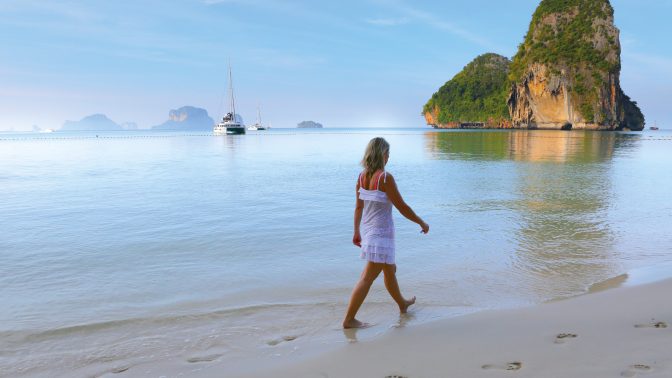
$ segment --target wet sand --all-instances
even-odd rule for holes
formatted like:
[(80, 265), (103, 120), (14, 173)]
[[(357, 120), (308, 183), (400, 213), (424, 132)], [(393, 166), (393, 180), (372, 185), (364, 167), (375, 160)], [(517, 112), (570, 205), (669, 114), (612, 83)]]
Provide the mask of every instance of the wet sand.
[(352, 344), (328, 355), (274, 372), (273, 376), (296, 377), (301, 376), (358, 377), (394, 376), (405, 377), (495, 377), (499, 376), (536, 377), (668, 377), (672, 376), (672, 354), (668, 351), (672, 341), (672, 303), (669, 299), (672, 288), (672, 279), (656, 283), (610, 290), (528, 308), (514, 310), (485, 312), (395, 331), (373, 342)]
[[(377, 339), (365, 342), (353, 342), (338, 349), (310, 359), (280, 362), (276, 365), (257, 366), (241, 377), (274, 376), (279, 377), (503, 377), (672, 377), (672, 354), (668, 352), (672, 341), (672, 303), (669, 299), (672, 288), (672, 278), (658, 283), (616, 289), (590, 294), (570, 299), (522, 309), (489, 311), (412, 327), (394, 329)], [(226, 366), (212, 366), (196, 374), (209, 377), (226, 375)], [(357, 331), (352, 331), (354, 339)]]
[[(231, 371), (225, 357), (213, 355), (190, 361), (168, 361), (137, 366), (121, 372), (115, 372), (112, 376), (124, 376), (267, 377), (528, 377), (672, 377), (672, 354), (668, 351), (672, 342), (672, 304), (669, 300), (672, 289), (672, 278), (653, 283), (594, 292), (565, 300), (549, 302), (537, 306), (510, 310), (494, 310), (408, 327), (391, 328), (378, 337), (356, 341), (361, 330), (343, 331), (352, 341), (322, 353), (298, 354), (273, 361), (266, 359), (250, 365), (243, 371)], [(293, 340), (285, 339), (278, 343), (290, 347)]]

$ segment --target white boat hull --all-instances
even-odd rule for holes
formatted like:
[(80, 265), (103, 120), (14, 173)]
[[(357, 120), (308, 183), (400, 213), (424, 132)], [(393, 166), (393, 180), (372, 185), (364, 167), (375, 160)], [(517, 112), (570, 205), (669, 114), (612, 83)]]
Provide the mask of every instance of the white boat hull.
[(242, 124), (238, 123), (228, 122), (221, 122), (216, 125), (213, 129), (214, 133), (219, 135), (226, 134), (230, 135), (235, 134), (245, 134), (245, 128)]

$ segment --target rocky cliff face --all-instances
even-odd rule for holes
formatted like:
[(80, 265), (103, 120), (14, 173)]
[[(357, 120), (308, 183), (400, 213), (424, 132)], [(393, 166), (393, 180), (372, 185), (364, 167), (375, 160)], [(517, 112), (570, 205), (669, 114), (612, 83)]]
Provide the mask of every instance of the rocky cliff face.
[(311, 121), (303, 121), (297, 124), (297, 128), (323, 128), (323, 125), (317, 122)]
[(160, 130), (193, 130), (212, 131), (214, 124), (214, 122), (205, 109), (189, 106), (185, 106), (178, 109), (170, 110), (168, 120), (160, 125), (154, 126), (151, 129)]
[(620, 53), (619, 30), (614, 26), (613, 9), (608, 0), (543, 0), (535, 12), (527, 34), (512, 62), (509, 77), (512, 83), (508, 100), (508, 107), (514, 127), (528, 128), (617, 130), (621, 129), (640, 130), (644, 127), (644, 118), (636, 103), (624, 94), (620, 86)]

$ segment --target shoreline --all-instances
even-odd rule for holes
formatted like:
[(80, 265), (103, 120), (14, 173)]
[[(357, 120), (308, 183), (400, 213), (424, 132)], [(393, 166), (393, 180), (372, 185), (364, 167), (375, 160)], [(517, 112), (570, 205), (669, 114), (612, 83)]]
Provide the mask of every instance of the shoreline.
[(371, 341), (353, 343), (319, 357), (240, 375), (240, 377), (268, 376), (281, 377), (360, 377), (387, 376), (420, 377), (488, 377), (512, 374), (519, 377), (608, 377), (619, 376), (632, 377), (645, 374), (649, 377), (672, 377), (672, 356), (668, 351), (672, 341), (672, 304), (667, 299), (672, 288), (672, 277), (660, 281), (616, 288), (518, 309), (484, 311), (455, 318), (443, 319), (409, 328), (398, 328)]
[[(247, 358), (233, 363), (235, 356), (210, 350), (184, 361), (153, 361), (138, 365), (115, 367), (98, 376), (118, 377), (133, 376), (255, 377), (262, 376), (287, 377), (359, 377), (386, 376), (413, 377), (488, 377), (512, 374), (522, 377), (593, 377), (634, 376), (645, 372), (647, 377), (669, 377), (672, 373), (672, 356), (664, 351), (672, 344), (672, 303), (664, 302), (672, 288), (672, 278), (653, 275), (645, 279), (644, 269), (613, 277), (593, 285), (584, 293), (566, 298), (560, 298), (523, 308), (486, 310), (406, 327), (404, 320), (412, 320), (413, 312), (407, 317), (402, 316), (398, 325), (384, 329), (343, 330), (334, 328), (348, 340), (335, 344), (303, 335), (298, 344), (291, 337), (267, 348), (259, 358)], [(632, 274), (640, 279), (630, 284)]]

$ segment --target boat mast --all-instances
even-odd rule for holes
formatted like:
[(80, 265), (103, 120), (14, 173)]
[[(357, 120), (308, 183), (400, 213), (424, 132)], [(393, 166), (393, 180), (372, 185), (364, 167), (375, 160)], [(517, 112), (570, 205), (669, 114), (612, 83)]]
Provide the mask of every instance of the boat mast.
[(261, 125), (260, 107), (259, 103), (258, 106), (258, 124)]
[(235, 106), (233, 90), (231, 67), (230, 62), (229, 64), (229, 82), (230, 102), (230, 107), (232, 114), (232, 122), (237, 122), (236, 119)]

